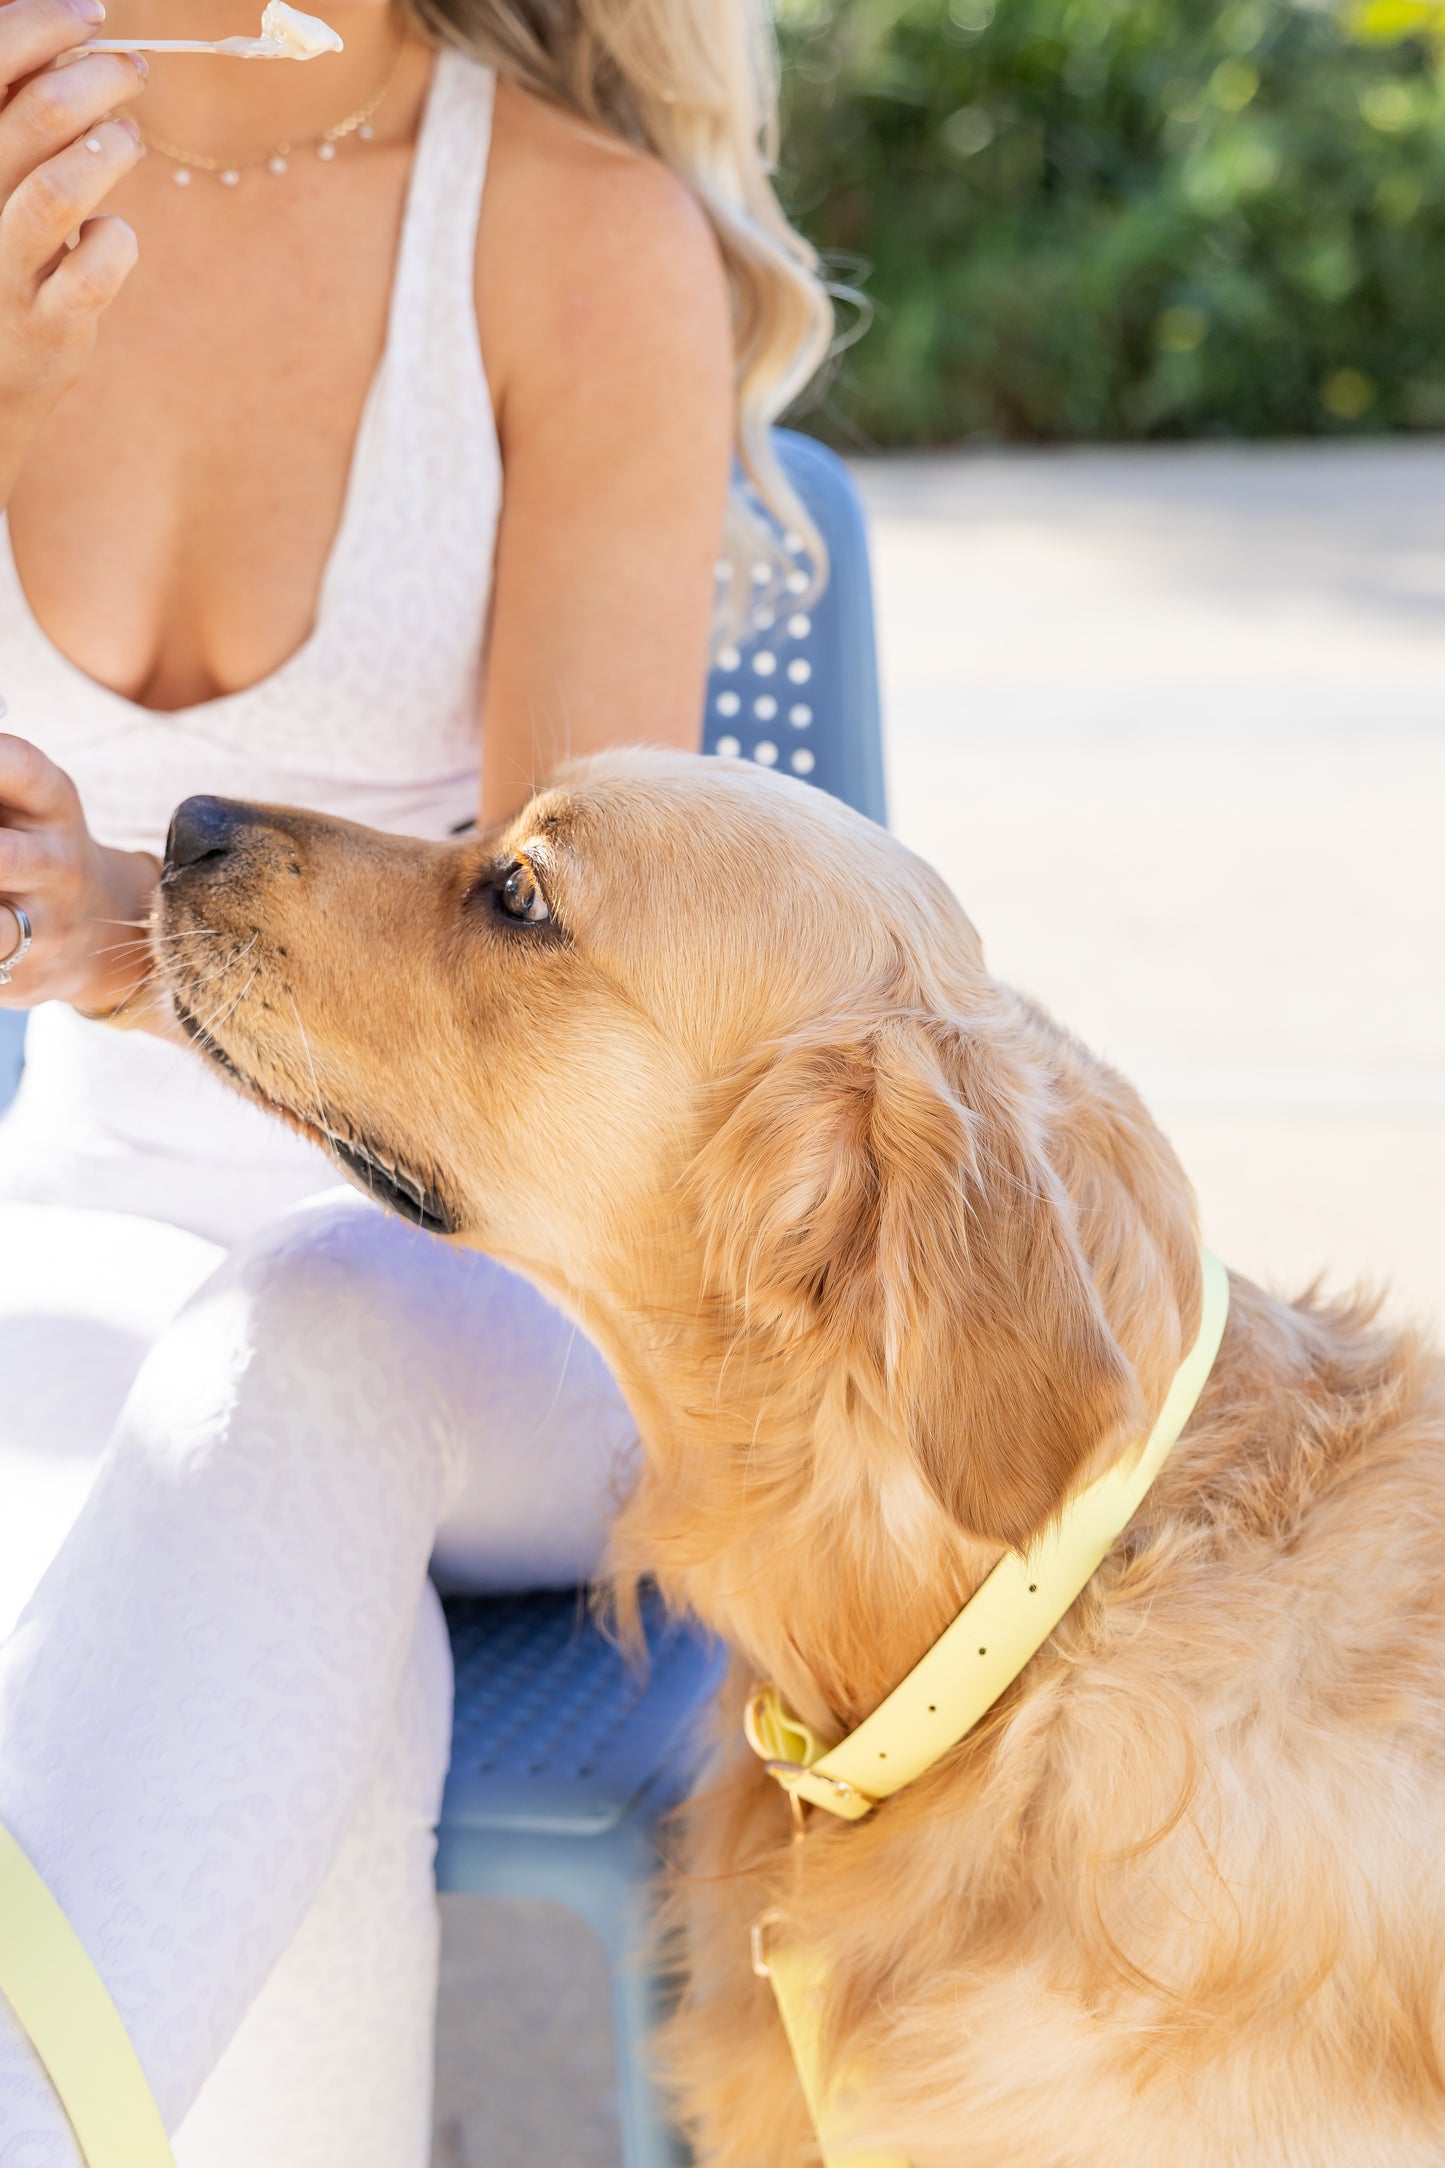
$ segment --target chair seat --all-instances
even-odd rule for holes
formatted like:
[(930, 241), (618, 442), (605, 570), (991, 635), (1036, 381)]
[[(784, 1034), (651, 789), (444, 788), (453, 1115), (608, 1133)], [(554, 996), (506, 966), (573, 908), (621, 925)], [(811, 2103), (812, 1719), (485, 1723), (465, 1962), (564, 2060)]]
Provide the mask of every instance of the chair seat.
[(576, 1837), (601, 1836), (616, 1828), (647, 1795), (650, 1813), (657, 1811), (656, 1786), (664, 1776), (675, 1790), (685, 1779), (701, 1714), (720, 1683), (727, 1658), (718, 1644), (667, 1619), (655, 1598), (643, 1602), (649, 1656), (645, 1667), (627, 1656), (590, 1621), (577, 1594), (533, 1593), (499, 1598), (453, 1599), (446, 1606), (456, 1671), (453, 1754), (442, 1814), (442, 1831), (526, 1831)]

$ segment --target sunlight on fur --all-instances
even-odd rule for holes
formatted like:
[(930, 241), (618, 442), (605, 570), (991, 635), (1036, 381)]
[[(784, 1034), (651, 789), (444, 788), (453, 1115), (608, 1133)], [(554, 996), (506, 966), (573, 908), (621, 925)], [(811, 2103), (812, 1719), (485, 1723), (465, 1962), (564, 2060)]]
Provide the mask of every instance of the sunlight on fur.
[(856, 1726), (937, 1638), (1006, 1547), (1024, 1544), (1100, 1467), (1140, 1444), (1199, 1320), (1197, 1229), (1187, 1178), (1130, 1087), (1030, 1002), (990, 978), (976, 934), (940, 880), (893, 839), (811, 788), (732, 763), (637, 752), (567, 770), (501, 833), (423, 845), (285, 809), (229, 808), (226, 847), (164, 878), (162, 952), (191, 1034), (239, 1087), (336, 1151), (351, 1174), (408, 1215), (488, 1249), (538, 1282), (598, 1340), (630, 1399), (645, 1467), (615, 1529), (612, 1577), (623, 1625), (645, 1574), (737, 1650), (708, 1768), (678, 1833), (669, 1909), (683, 1992), (664, 2050), (702, 2159), (721, 2168), (792, 2168), (817, 2156), (769, 1986), (749, 1970), (748, 1923), (777, 1905), (784, 1936), (827, 1955), (832, 2055), (864, 2074), (866, 2136), (926, 2168), (1437, 2168), (1445, 2153), (1445, 1542), (1445, 1392), (1437, 1356), (1358, 1306), (1282, 1301), (1236, 1278), (1226, 1339), (1196, 1414), (1130, 1528), (1037, 1657), (969, 1739), (861, 1824), (819, 1815), (794, 1849), (786, 1801), (741, 1741), (743, 1697), (763, 1677), (826, 1739)]

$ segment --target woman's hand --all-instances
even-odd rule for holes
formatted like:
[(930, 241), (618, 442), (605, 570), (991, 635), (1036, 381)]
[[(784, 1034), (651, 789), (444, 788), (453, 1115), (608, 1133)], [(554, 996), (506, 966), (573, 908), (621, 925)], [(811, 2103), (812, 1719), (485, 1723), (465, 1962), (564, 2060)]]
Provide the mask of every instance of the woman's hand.
[[(136, 258), (135, 234), (119, 217), (94, 215), (112, 188), (144, 153), (134, 121), (104, 117), (138, 93), (145, 64), (127, 55), (88, 54), (59, 68), (52, 63), (90, 38), (105, 15), (99, 0), (10, 0), (0, 6), (0, 508), (7, 500), (29, 444), (44, 418), (81, 372), (92, 347), (100, 315), (119, 290)], [(67, 239), (79, 231), (78, 245), (68, 250)]]
[(98, 845), (88, 831), (75, 787), (68, 776), (30, 742), (0, 733), (0, 963), (19, 947), (20, 924), (7, 899), (14, 899), (24, 910), (32, 928), (32, 945), (11, 982), (0, 988), (0, 1007), (27, 1008), (52, 999), (65, 1000), (86, 1011), (109, 1014), (129, 998), (146, 977), (149, 962), (148, 923), (157, 875), (156, 862), (145, 854), (121, 852)]

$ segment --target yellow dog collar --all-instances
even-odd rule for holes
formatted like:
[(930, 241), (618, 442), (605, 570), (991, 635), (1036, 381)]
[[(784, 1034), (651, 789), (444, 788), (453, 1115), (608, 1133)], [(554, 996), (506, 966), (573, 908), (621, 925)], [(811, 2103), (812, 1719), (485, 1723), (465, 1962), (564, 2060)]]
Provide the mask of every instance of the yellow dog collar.
[(746, 1737), (776, 1780), (794, 1797), (854, 1821), (917, 1778), (967, 1735), (1023, 1669), (1079, 1595), (1138, 1508), (1194, 1411), (1221, 1342), (1229, 1307), (1228, 1272), (1210, 1252), (1202, 1251), (1202, 1315), (1195, 1342), (1177, 1370), (1160, 1414), (1140, 1454), (1130, 1463), (1118, 1462), (1065, 1506), (1059, 1519), (1025, 1554), (1007, 1553), (931, 1650), (867, 1719), (843, 1741), (824, 1750), (810, 1729), (788, 1713), (773, 1685), (759, 1688), (745, 1714)]
[[(1024, 1555), (1008, 1553), (921, 1662), (850, 1736), (825, 1751), (809, 1728), (789, 1713), (772, 1685), (757, 1690), (744, 1716), (747, 1740), (795, 1802), (808, 1801), (853, 1821), (918, 1777), (967, 1735), (1029, 1661), (1071, 1606), (1134, 1514), (1191, 1417), (1215, 1361), (1227, 1319), (1230, 1295), (1227, 1271), (1209, 1251), (1202, 1251), (1202, 1306), (1197, 1338), (1177, 1371), (1155, 1425), (1135, 1462), (1113, 1466), (1065, 1507), (1059, 1521)], [(791, 1946), (770, 1954), (765, 1945), (771, 1914), (753, 1926), (753, 1969), (770, 1979), (827, 2168), (910, 2168), (900, 2155), (860, 2147), (857, 2136), (859, 2087), (840, 2077), (831, 2090), (824, 2085), (821, 2046), (827, 1979), (815, 1952)]]
[(69, 2120), (87, 2168), (175, 2168), (170, 2145), (139, 2060), (104, 1983), (62, 1909), (15, 1838), (0, 1825), (0, 1988), (42, 2063)]

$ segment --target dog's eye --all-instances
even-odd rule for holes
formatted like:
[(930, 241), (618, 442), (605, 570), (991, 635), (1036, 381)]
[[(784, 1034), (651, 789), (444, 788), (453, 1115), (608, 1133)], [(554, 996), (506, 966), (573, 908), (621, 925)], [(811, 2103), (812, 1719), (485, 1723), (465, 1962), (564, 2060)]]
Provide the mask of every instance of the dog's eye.
[(532, 869), (526, 862), (519, 862), (509, 873), (499, 891), (500, 907), (508, 917), (531, 923), (546, 922), (551, 916), (547, 901)]

